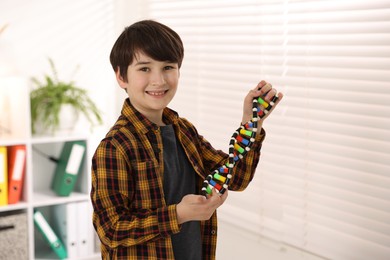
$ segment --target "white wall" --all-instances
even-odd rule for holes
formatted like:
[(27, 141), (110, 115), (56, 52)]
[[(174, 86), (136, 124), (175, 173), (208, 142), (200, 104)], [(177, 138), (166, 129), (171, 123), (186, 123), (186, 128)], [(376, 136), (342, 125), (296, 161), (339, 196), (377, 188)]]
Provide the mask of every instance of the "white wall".
[[(44, 73), (51, 73), (47, 57), (52, 58), (56, 65), (60, 80), (67, 81), (74, 80), (79, 86), (88, 90), (91, 97), (96, 103), (101, 111), (106, 124), (96, 129), (95, 134), (100, 138), (114, 119), (116, 85), (109, 61), (109, 53), (115, 38), (116, 22), (115, 16), (117, 1), (107, 0), (96, 1), (90, 0), (67, 1), (63, 0), (37, 0), (33, 1), (21, 0), (1, 0), (0, 5), (0, 29), (3, 25), (8, 24), (7, 28), (0, 36), (0, 75), (5, 76), (9, 75), (27, 78), (36, 77), (42, 80)], [(76, 66), (79, 68), (75, 74)]]

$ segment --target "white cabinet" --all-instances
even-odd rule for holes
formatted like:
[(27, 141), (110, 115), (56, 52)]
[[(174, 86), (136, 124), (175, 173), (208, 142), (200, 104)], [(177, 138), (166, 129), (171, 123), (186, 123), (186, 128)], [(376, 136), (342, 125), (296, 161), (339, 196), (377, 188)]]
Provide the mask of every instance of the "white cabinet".
[[(96, 252), (95, 237), (95, 233), (92, 226), (92, 208), (89, 195), (91, 184), (90, 172), (91, 152), (88, 146), (88, 132), (83, 134), (66, 136), (55, 136), (35, 137), (31, 136), (29, 101), (29, 93), (27, 80), (15, 78), (9, 78), (5, 79), (0, 79), (0, 107), (1, 111), (0, 122), (0, 146), (7, 146), (24, 145), (26, 148), (26, 165), (25, 174), (23, 180), (23, 189), (21, 198), (18, 203), (0, 206), (0, 217), (24, 214), (27, 218), (28, 259), (56, 259), (55, 255), (42, 236), (34, 225), (33, 216), (34, 210), (40, 210), (51, 226), (54, 222), (55, 210), (67, 204), (82, 204), (83, 208), (79, 208), (77, 213), (81, 215), (89, 217), (88, 228), (84, 229), (86, 239), (88, 240), (83, 243), (89, 243), (89, 245), (83, 247), (82, 256), (70, 258), (71, 259), (100, 259), (100, 253)], [(64, 142), (82, 140), (87, 143), (86, 155), (83, 164), (81, 173), (78, 177), (73, 191), (70, 195), (65, 197), (57, 196), (51, 188), (56, 163), (48, 159), (47, 155), (58, 159)], [(0, 234), (0, 244), (1, 242), (1, 232)]]

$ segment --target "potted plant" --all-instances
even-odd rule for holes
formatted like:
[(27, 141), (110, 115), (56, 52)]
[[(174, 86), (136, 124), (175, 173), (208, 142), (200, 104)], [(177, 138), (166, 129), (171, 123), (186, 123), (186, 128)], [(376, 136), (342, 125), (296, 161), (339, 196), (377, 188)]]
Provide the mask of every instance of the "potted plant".
[[(93, 101), (89, 97), (86, 90), (81, 88), (77, 87), (73, 81), (67, 83), (63, 82), (58, 79), (57, 72), (53, 60), (49, 58), (49, 61), (53, 75), (51, 76), (46, 75), (44, 83), (34, 77), (32, 80), (37, 87), (30, 92), (31, 118), (32, 131), (34, 135), (40, 129), (44, 131), (44, 132), (55, 133), (59, 128), (63, 116), (60, 111), (64, 111), (66, 107), (68, 107), (68, 112), (64, 115), (68, 116), (71, 115), (75, 117), (77, 122), (78, 114), (83, 114), (92, 127), (97, 121), (98, 125), (102, 123), (100, 113)], [(69, 111), (71, 107), (74, 111)]]

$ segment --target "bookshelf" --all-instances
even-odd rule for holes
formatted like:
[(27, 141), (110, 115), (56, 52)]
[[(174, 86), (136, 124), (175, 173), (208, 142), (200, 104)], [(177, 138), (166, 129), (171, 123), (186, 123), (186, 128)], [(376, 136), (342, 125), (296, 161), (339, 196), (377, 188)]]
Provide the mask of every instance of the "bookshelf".
[[(92, 226), (92, 209), (89, 196), (90, 186), (90, 161), (91, 154), (88, 144), (88, 133), (82, 134), (74, 134), (59, 136), (32, 136), (31, 129), (29, 98), (29, 83), (27, 79), (12, 77), (0, 78), (0, 107), (3, 111), (0, 116), (0, 147), (9, 147), (19, 145), (25, 146), (26, 152), (25, 175), (24, 173), (22, 194), (19, 202), (15, 204), (0, 205), (0, 225), (2, 217), (14, 216), (26, 220), (26, 225), (25, 239), (27, 240), (26, 257), (19, 258), (12, 256), (8, 258), (4, 252), (0, 253), (0, 259), (60, 259), (54, 253), (34, 224), (33, 216), (35, 210), (39, 210), (43, 215), (56, 233), (55, 220), (55, 215), (57, 208), (67, 205), (83, 205), (82, 212), (77, 212), (81, 216), (88, 216), (88, 227), (83, 230), (87, 240), (82, 240), (89, 245), (84, 247), (79, 255), (67, 258), (74, 260), (100, 259), (100, 255), (95, 244), (95, 233)], [(68, 196), (58, 196), (51, 188), (52, 181), (55, 171), (56, 163), (47, 158), (43, 154), (59, 158), (64, 142), (81, 141), (86, 141), (86, 155), (83, 162), (81, 172), (78, 176), (72, 193)], [(2, 235), (0, 235), (0, 245)]]

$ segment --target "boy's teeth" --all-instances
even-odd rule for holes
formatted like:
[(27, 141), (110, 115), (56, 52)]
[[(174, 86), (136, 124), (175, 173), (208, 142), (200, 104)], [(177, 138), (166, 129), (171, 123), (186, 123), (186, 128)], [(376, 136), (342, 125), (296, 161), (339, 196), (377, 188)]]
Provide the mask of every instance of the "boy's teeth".
[(149, 90), (149, 94), (157, 96), (162, 95), (166, 92), (165, 91), (159, 92), (150, 92)]

